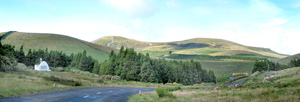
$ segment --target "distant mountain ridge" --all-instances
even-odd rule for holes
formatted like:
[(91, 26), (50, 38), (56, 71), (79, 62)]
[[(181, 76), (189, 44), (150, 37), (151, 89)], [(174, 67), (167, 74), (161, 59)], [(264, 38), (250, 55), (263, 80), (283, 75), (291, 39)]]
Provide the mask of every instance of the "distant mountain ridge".
[(170, 52), (171, 53), (173, 54), (194, 55), (199, 55), (220, 56), (245, 55), (258, 56), (263, 56), (269, 58), (283, 58), (288, 56), (289, 55), (280, 54), (267, 48), (263, 48), (246, 46), (233, 42), (225, 40), (220, 39), (204, 38), (197, 38), (180, 41), (168, 42), (145, 42), (126, 38), (118, 36), (106, 36), (94, 41), (93, 42), (93, 43), (109, 47), (118, 49), (122, 46), (129, 48), (133, 48), (138, 51), (143, 52), (153, 53), (155, 57), (156, 56), (168, 56)]

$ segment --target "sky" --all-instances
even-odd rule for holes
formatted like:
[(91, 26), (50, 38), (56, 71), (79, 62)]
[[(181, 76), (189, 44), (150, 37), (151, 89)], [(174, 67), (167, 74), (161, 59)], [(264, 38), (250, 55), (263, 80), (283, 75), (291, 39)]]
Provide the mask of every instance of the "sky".
[(70, 36), (87, 41), (93, 41), (104, 36), (121, 36), (132, 39), (151, 42), (161, 42), (178, 41), (193, 38), (215, 38), (229, 40), (244, 45), (249, 46), (269, 48), (277, 52), (290, 55), (300, 53), (299, 41), (300, 35), (300, 0), (0, 0), (0, 32), (12, 31), (42, 33), (52, 33)]

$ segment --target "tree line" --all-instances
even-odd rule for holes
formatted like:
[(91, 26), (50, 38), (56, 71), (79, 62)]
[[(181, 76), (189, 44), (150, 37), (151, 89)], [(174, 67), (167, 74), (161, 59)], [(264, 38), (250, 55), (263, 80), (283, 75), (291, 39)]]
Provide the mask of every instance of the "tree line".
[(290, 66), (288, 67), (300, 67), (300, 58), (298, 59), (292, 59), (288, 65)]
[(254, 64), (254, 66), (252, 72), (253, 73), (257, 71), (275, 71), (284, 69), (294, 67), (299, 67), (300, 65), (300, 59), (296, 60), (291, 60), (289, 64), (287, 65), (279, 64), (278, 62), (276, 63), (273, 62), (268, 60), (256, 60)]
[(93, 73), (96, 73), (100, 75), (117, 75), (126, 80), (140, 81), (144, 82), (161, 83), (174, 83), (172, 82), (180, 83), (186, 85), (199, 84), (203, 82), (216, 82), (216, 78), (213, 71), (208, 71), (202, 68), (200, 62), (196, 62), (192, 60), (183, 62), (184, 61), (168, 61), (164, 59), (151, 59), (148, 53), (145, 55), (138, 53), (132, 48), (126, 48), (122, 47), (117, 55), (114, 51), (111, 51), (109, 59), (100, 63), (96, 62), (94, 66)]
[(17, 62), (22, 63), (23, 63), (28, 66), (33, 66), (38, 63), (40, 62), (40, 58), (41, 58), (48, 63), (47, 64), (51, 67), (71, 67), (79, 69), (85, 71), (92, 71), (94, 63), (97, 61), (90, 56), (87, 56), (87, 52), (85, 50), (81, 53), (73, 54), (75, 53), (68, 55), (61, 51), (52, 51), (54, 50), (48, 51), (48, 49), (42, 50), (43, 49), (35, 50), (29, 49), (26, 55), (23, 49), (23, 46), (21, 46), (19, 50), (12, 51), (12, 53), (17, 61)]
[[(1, 40), (0, 43), (0, 71), (4, 72), (9, 71), (14, 71), (17, 69), (14, 66), (17, 64), (15, 59), (14, 56), (14, 46), (13, 46), (6, 44), (2, 45)], [(3, 36), (0, 36), (0, 40), (2, 37)]]

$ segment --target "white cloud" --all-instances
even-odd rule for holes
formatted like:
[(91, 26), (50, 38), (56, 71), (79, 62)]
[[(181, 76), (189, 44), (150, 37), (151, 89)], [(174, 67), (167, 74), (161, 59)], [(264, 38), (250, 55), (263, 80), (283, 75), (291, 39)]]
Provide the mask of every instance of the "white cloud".
[(158, 41), (164, 42), (177, 41), (189, 39), (199, 37), (205, 37), (205, 33), (204, 31), (193, 27), (189, 27), (185, 26), (186, 27), (169, 27), (161, 29), (161, 31), (162, 35), (158, 38)]
[(264, 25), (268, 27), (280, 25), (288, 22), (288, 20), (279, 18), (275, 19), (273, 19), (268, 23)]
[(295, 8), (299, 8), (300, 6), (300, 1), (296, 0), (295, 0), (291, 6), (291, 7)]
[(199, 15), (208, 15), (212, 14), (213, 11), (209, 9), (203, 8), (194, 8), (194, 12)]
[(271, 27), (281, 25), (286, 23), (289, 21), (287, 19), (277, 18), (273, 18), (268, 21), (269, 22), (263, 23), (257, 23), (253, 25), (257, 25), (259, 27)]
[(282, 10), (272, 3), (267, 1), (259, 0), (253, 0), (250, 2), (250, 6), (245, 13), (246, 13), (251, 17), (273, 17), (277, 15), (279, 15)]
[(106, 3), (117, 9), (125, 12), (133, 16), (142, 17), (148, 17), (154, 14), (156, 10), (157, 9), (155, 4), (156, 2), (156, 0), (102, 0)]
[(166, 1), (166, 5), (170, 7), (176, 7), (174, 8), (180, 7), (180, 4), (179, 3), (174, 1), (175, 0), (170, 0), (172, 1)]
[(142, 23), (143, 22), (139, 19), (134, 19), (132, 22), (134, 26), (134, 27), (139, 28), (141, 27)]

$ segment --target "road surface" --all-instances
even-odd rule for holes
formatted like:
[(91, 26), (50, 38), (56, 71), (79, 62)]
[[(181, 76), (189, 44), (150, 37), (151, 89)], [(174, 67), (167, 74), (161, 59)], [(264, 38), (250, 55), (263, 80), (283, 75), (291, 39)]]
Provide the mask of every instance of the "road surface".
[(154, 88), (136, 88), (116, 87), (100, 87), (98, 88), (91, 88), (77, 89), (58, 91), (50, 92), (34, 94), (32, 95), (21, 96), (5, 98), (0, 98), (0, 102), (126, 102), (129, 96), (136, 94), (138, 94), (140, 90), (143, 92), (148, 92), (153, 91), (156, 89)]
[(236, 84), (243, 83), (245, 81), (243, 80), (239, 81), (226, 85), (228, 86), (228, 87)]

